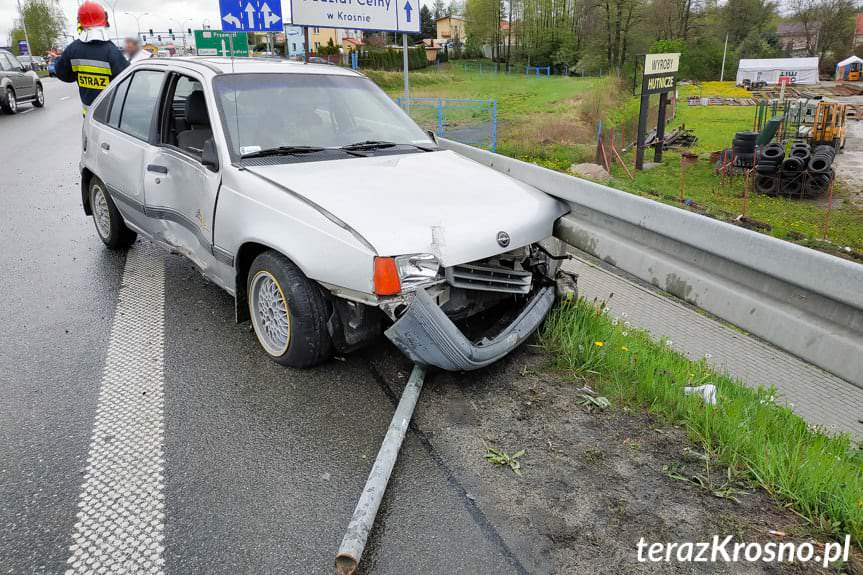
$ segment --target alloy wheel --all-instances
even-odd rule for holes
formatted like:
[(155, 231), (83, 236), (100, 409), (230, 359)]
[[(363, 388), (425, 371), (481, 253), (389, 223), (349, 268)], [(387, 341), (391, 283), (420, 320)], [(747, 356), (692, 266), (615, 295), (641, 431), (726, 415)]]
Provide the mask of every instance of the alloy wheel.
[(92, 208), (94, 219), (97, 231), (102, 238), (106, 239), (110, 236), (111, 224), (111, 215), (106, 196), (102, 187), (98, 185), (93, 185)]
[(272, 274), (262, 270), (256, 274), (251, 283), (250, 290), (250, 304), (255, 331), (261, 344), (270, 355), (278, 357), (284, 354), (289, 347), (291, 335), (290, 314), (284, 294), (278, 282)]

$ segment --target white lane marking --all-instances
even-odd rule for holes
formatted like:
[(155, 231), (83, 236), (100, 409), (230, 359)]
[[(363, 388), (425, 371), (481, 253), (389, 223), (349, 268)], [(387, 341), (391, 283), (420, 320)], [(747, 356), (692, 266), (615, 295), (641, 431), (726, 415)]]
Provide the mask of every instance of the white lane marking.
[(79, 495), (77, 517), (66, 575), (117, 574), (161, 575), (163, 571), (164, 504), (163, 495), (164, 456), (163, 452), (164, 308), (164, 260), (153, 245), (137, 243), (128, 253), (112, 326), (89, 451), (87, 469)]
[(33, 108), (32, 107), (20, 112), (21, 115), (32, 112), (35, 109)]
[(60, 101), (64, 101), (70, 98), (70, 96), (64, 96), (66, 97), (62, 97), (61, 96)]

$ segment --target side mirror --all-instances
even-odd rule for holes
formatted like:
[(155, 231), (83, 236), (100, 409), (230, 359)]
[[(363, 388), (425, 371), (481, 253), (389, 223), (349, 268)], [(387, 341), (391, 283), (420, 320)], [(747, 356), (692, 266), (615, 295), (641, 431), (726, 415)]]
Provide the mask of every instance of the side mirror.
[(27, 66), (23, 65), (20, 66), (20, 71), (26, 73), (28, 70)]
[(436, 144), (438, 143), (438, 138), (436, 134), (433, 130), (427, 130), (427, 133), (431, 140)]
[(219, 160), (214, 140), (215, 139), (211, 138), (204, 142), (202, 152), (202, 156), (201, 161), (203, 166), (213, 172), (219, 172)]

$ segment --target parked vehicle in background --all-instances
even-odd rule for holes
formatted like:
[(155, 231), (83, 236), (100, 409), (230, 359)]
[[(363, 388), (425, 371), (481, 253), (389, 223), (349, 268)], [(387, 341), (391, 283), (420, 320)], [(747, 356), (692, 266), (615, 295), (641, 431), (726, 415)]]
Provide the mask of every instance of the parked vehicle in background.
[(452, 370), (472, 370), (491, 364), (517, 347), (538, 327), (554, 303), (558, 289), (572, 295), (573, 278), (559, 275), (559, 243), (552, 236), (554, 223), (568, 208), (543, 192), (437, 145), (434, 135), (424, 132), (376, 84), (357, 72), (330, 65), (306, 65), (275, 59), (198, 58), (145, 59), (129, 67), (95, 100), (84, 122), (81, 191), (85, 213), (93, 216), (98, 236), (112, 250), (130, 246), (138, 233), (191, 259), (205, 276), (234, 296), (238, 322), (250, 319), (262, 348), (276, 363), (305, 368), (366, 345), (383, 333), (416, 364)]
[(46, 66), (44, 58), (37, 56), (22, 55), (17, 57), (19, 62), (29, 70), (35, 71), (44, 70)]
[(12, 53), (5, 50), (0, 50), (0, 110), (8, 114), (16, 114), (20, 104), (29, 102), (38, 107), (44, 106), (44, 94), (41, 82), (37, 74), (22, 64)]

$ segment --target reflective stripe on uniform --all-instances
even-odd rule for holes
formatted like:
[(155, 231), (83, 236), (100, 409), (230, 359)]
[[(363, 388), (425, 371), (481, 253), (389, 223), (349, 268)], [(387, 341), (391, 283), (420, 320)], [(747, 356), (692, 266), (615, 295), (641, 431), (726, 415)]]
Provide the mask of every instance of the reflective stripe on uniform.
[(87, 74), (78, 72), (77, 77), (77, 83), (79, 87), (97, 90), (102, 90), (106, 88), (110, 81), (110, 77), (103, 75)]
[(111, 71), (110, 67), (106, 68), (93, 66), (81, 65), (75, 66), (74, 64), (72, 67), (73, 71), (80, 73), (88, 73), (110, 75)]
[(77, 67), (98, 68), (105, 71), (104, 73), (111, 74), (111, 67), (110, 62), (90, 59), (74, 59), (69, 59), (74, 71)]

